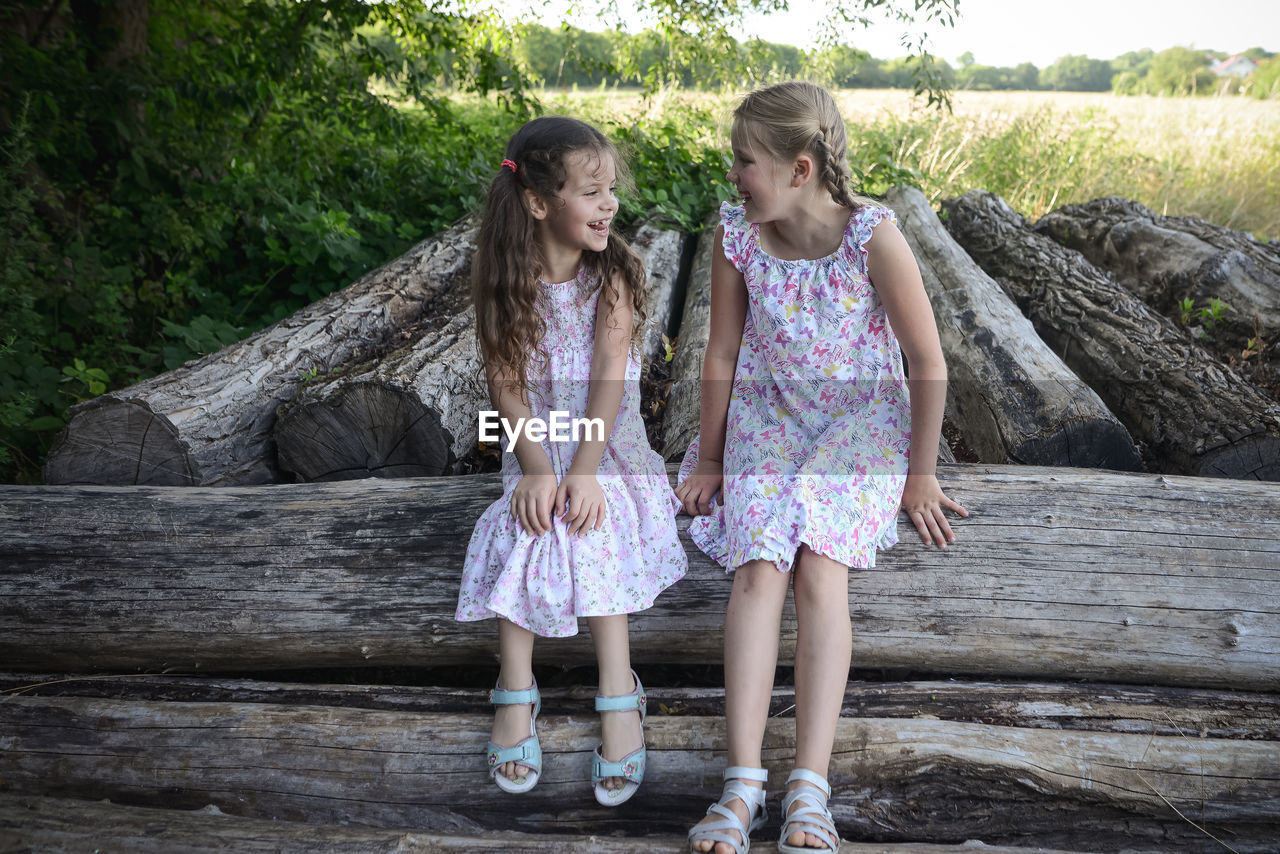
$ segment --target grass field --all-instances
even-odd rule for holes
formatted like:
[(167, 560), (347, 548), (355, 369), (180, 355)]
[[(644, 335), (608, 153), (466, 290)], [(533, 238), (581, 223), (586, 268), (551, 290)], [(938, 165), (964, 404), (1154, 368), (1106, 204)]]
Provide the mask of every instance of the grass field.
[[(843, 90), (836, 95), (850, 130), (852, 164), (868, 176), (866, 190), (875, 194), (910, 173), (934, 201), (980, 187), (998, 193), (1022, 213), (1033, 218), (1064, 204), (1112, 194), (1134, 199), (1163, 214), (1190, 214), (1264, 238), (1280, 238), (1280, 108), (1274, 102), (1238, 97), (1164, 98), (1114, 96), (1108, 93), (1000, 92), (956, 92), (953, 114), (939, 114), (899, 90)], [(673, 116), (691, 133), (710, 136), (725, 144), (728, 115), (736, 96), (664, 92), (645, 102), (637, 93), (622, 91), (546, 92), (545, 103), (552, 109), (606, 122), (661, 121)], [(687, 119), (689, 105), (708, 111), (714, 119), (693, 128)]]

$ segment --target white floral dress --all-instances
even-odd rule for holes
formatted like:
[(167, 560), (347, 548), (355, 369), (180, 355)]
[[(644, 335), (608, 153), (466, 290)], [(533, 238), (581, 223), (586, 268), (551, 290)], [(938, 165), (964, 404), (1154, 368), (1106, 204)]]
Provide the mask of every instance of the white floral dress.
[[(640, 363), (633, 352), (626, 367), (624, 397), (596, 475), (607, 503), (604, 526), (583, 535), (568, 536), (566, 522), (554, 517), (552, 530), (539, 537), (525, 532), (511, 513), (510, 497), (523, 472), (504, 435), (502, 465), (503, 495), (483, 513), (476, 525), (465, 558), (456, 616), (462, 622), (501, 616), (541, 636), (569, 636), (578, 633), (578, 617), (629, 614), (650, 607), (659, 593), (684, 576), (688, 561), (673, 520), (680, 505), (672, 492), (661, 456), (649, 447), (639, 406)], [(529, 369), (531, 415), (550, 421), (550, 410), (568, 411), (570, 419), (586, 417), (597, 305), (601, 290), (597, 281), (582, 269), (572, 282), (544, 284), (547, 363)], [(578, 443), (548, 440), (541, 442), (558, 480), (567, 473)]]
[[(768, 255), (760, 246), (758, 225), (744, 220), (742, 208), (724, 204), (721, 210), (726, 258), (744, 275), (749, 302), (727, 416), (723, 489), (710, 515), (694, 518), (689, 535), (702, 550), (730, 571), (755, 558), (771, 561), (782, 571), (790, 570), (800, 544), (850, 567), (874, 567), (876, 551), (897, 543), (897, 515), (906, 477), (910, 436), (909, 396), (899, 346), (868, 276), (865, 245), (877, 224), (895, 216), (887, 209), (866, 205), (852, 214), (841, 245), (832, 255), (816, 260), (783, 260)], [(699, 441), (695, 439), (684, 456), (679, 477), (682, 481), (696, 467)]]

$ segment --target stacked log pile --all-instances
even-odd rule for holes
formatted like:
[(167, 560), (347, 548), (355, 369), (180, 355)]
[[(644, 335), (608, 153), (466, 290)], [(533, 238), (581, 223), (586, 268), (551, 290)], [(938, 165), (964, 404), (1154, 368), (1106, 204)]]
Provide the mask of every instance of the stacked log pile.
[(476, 228), (464, 222), (426, 241), (358, 281), (234, 345), (169, 372), (75, 406), (49, 454), (44, 473), (46, 483), (217, 485), (264, 483), (279, 480), (272, 431), (277, 406), (293, 397), (307, 373), (324, 373), (364, 353), (380, 352), (394, 333), (419, 319), (431, 304), (468, 266)]
[[(594, 806), (586, 779), (598, 732), (587, 689), (549, 692), (541, 725), (547, 775), (516, 811), (487, 780), (480, 760), (490, 721), (483, 690), (298, 685), (142, 675), (331, 666), (432, 664), (493, 669), (494, 627), (452, 621), (464, 536), (501, 487), (495, 474), (453, 478), (227, 488), (0, 487), (0, 656), (10, 663), (0, 715), (5, 744), (0, 821), (45, 816), (27, 833), (70, 833), (59, 797), (169, 810), (144, 820), (175, 837), (213, 832), (207, 805), (238, 819), (379, 827), (470, 839), (491, 830), (549, 835), (528, 850), (554, 850), (563, 832), (655, 837), (631, 850), (664, 850), (715, 796), (724, 748), (720, 689), (666, 689), (659, 678), (667, 661), (718, 661), (728, 585), (722, 572), (689, 544), (690, 574), (633, 621), (633, 659), (651, 688), (650, 778), (634, 803), (614, 812)], [(1244, 851), (1263, 851), (1278, 831), (1280, 623), (1267, 605), (1280, 591), (1280, 486), (1227, 481), (1014, 466), (944, 466), (945, 487), (974, 514), (959, 524), (961, 544), (943, 553), (925, 548), (908, 531), (875, 570), (850, 574), (857, 667), (885, 669), (891, 680), (850, 686), (832, 767), (836, 819), (848, 837), (897, 843), (964, 840), (1082, 851), (1123, 840), (1133, 850), (1212, 850), (1212, 841), (1177, 811)], [(765, 762), (781, 781), (791, 759), (792, 721), (770, 720)], [(594, 658), (585, 638), (539, 644), (537, 660), (562, 666)], [(903, 673), (923, 671), (983, 678), (948, 682), (900, 681)], [(789, 605), (782, 630), (784, 662), (794, 653), (795, 621)], [(230, 840), (260, 829), (221, 817)], [(91, 514), (99, 536), (76, 536)], [(782, 714), (791, 701), (784, 688), (775, 699)], [(139, 676), (74, 677), (68, 672)]]
[[(649, 771), (639, 797), (616, 811), (598, 807), (589, 793), (590, 757), (600, 735), (590, 687), (575, 669), (595, 663), (588, 636), (539, 643), (534, 652), (545, 701), (539, 728), (547, 766), (539, 786), (516, 804), (487, 781), (481, 759), (492, 716), (483, 685), (447, 674), (496, 673), (494, 626), (452, 620), (463, 553), (475, 519), (501, 491), (497, 475), (392, 480), (447, 471), (474, 443), (474, 410), (484, 404), (464, 286), (472, 236), (464, 224), (242, 344), (77, 409), (49, 468), (51, 486), (0, 488), (0, 835), (19, 850), (244, 851), (685, 851), (684, 833), (718, 793), (724, 760), (723, 688), (688, 685), (688, 663), (719, 664), (729, 581), (682, 533), (691, 572), (631, 622), (632, 658), (650, 693)], [(1232, 289), (1230, 332), (1270, 328), (1273, 248), (1187, 218), (1166, 218), (1113, 199), (1062, 210), (1031, 227), (994, 198), (973, 194), (946, 204), (946, 230), (919, 193), (899, 188), (888, 198), (919, 261), (952, 371), (948, 416), (984, 464), (939, 466), (945, 489), (973, 514), (956, 522), (960, 543), (944, 552), (922, 546), (908, 524), (877, 568), (849, 573), (857, 680), (848, 685), (831, 768), (832, 807), (849, 851), (927, 854), (973, 850), (964, 840), (982, 841), (985, 851), (1273, 851), (1280, 824), (1280, 620), (1280, 484), (1280, 426), (1274, 401), (1201, 349), (1168, 306)], [(703, 232), (687, 279), (679, 272), (682, 236), (650, 229), (635, 238), (652, 282), (645, 356), (654, 358), (669, 314), (681, 315), (662, 453), (674, 464), (696, 432), (713, 230)], [(777, 688), (763, 754), (775, 805), (794, 753), (791, 689)], [(390, 674), (410, 683), (424, 667), (450, 685), (323, 684), (326, 672), (353, 684)], [(797, 625), (789, 602), (783, 617), (782, 663), (793, 661)], [(1190, 261), (1157, 263), (1143, 246), (1180, 247)], [(257, 485), (283, 476), (325, 482)]]
[(944, 202), (948, 229), (965, 250), (1001, 285), (1033, 323), (1038, 333), (1099, 396), (1143, 445), (1150, 469), (1199, 475), (1280, 480), (1280, 403), (1196, 345), (1191, 336), (1078, 253), (1035, 231), (999, 197), (980, 191), (972, 191), (959, 198)]

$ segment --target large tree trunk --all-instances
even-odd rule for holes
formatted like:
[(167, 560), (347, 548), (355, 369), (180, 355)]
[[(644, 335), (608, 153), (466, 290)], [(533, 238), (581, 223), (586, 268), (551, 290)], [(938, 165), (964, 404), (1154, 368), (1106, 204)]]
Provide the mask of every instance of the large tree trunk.
[[(569, 714), (543, 712), (538, 726), (544, 759), (543, 778), (515, 809), (487, 778), (482, 759), (492, 713), (405, 712), (333, 707), (12, 696), (0, 705), (5, 792), (23, 796), (71, 797), (189, 809), (211, 805), (231, 815), (292, 821), (416, 828), (470, 835), (494, 830), (640, 834), (684, 832), (719, 791), (724, 739), (722, 717), (661, 713), (665, 698), (655, 685), (644, 735), (649, 749), (645, 788), (626, 810), (601, 810), (589, 796), (590, 755), (599, 742), (599, 725), (586, 698)], [(1031, 726), (939, 719), (908, 710), (904, 717), (840, 717), (830, 770), (833, 816), (844, 835), (861, 839), (943, 841), (981, 837), (994, 843), (1103, 848), (1144, 843), (1182, 851), (1217, 851), (1217, 844), (1175, 811), (1189, 816), (1240, 851), (1269, 851), (1280, 828), (1279, 741), (1212, 738), (1179, 725), (1201, 713), (1169, 694), (1170, 705), (1150, 721), (1092, 729), (1090, 720), (1061, 709), (1057, 729), (1038, 726), (1033, 702)], [(794, 720), (771, 718), (764, 734), (764, 761), (778, 793), (794, 758)]]
[(43, 473), (47, 483), (214, 485), (266, 483), (277, 479), (272, 431), (278, 406), (294, 396), (305, 374), (325, 373), (348, 360), (382, 351), (395, 331), (417, 320), (431, 301), (467, 270), (475, 229), (462, 223), (418, 245), (403, 256), (245, 340), (169, 372), (75, 406), (51, 450)]
[(1074, 371), (1092, 387), (1144, 447), (1148, 467), (1163, 471), (1209, 476), (1280, 480), (1280, 408), (1257, 388), (1205, 353), (1187, 334), (1092, 265), (1081, 254), (1027, 228), (1026, 221), (997, 196), (981, 191), (972, 191), (959, 198), (943, 202), (949, 232), (998, 281), (1031, 320), (1038, 332)]
[(710, 331), (710, 282), (712, 254), (717, 248), (715, 244), (716, 225), (708, 221), (707, 227), (699, 234), (687, 281), (685, 297), (670, 374), (671, 385), (663, 415), (665, 444), (662, 453), (665, 460), (679, 462), (699, 429), (702, 366)]
[[(497, 641), (493, 623), (456, 623), (453, 618), (464, 549), (477, 517), (502, 491), (497, 474), (443, 479), (207, 489), (0, 486), (0, 659), (25, 670), (246, 670), (472, 663), (491, 660)], [(1280, 617), (1270, 605), (1280, 593), (1280, 485), (1028, 467), (940, 467), (944, 487), (973, 514), (954, 521), (959, 543), (945, 551), (924, 546), (906, 521), (899, 530), (902, 541), (870, 570), (849, 573), (858, 666), (1002, 675), (1149, 681), (1172, 685), (1280, 687)], [(720, 661), (728, 581), (722, 570), (686, 540), (691, 572), (631, 622), (633, 658), (640, 662)], [(536, 646), (538, 660), (571, 663), (595, 661), (590, 641), (581, 636)], [(781, 659), (794, 656), (796, 623), (790, 604), (783, 617)]]
[(948, 367), (948, 415), (981, 461), (1139, 470), (1141, 459), (1127, 431), (1092, 390), (1063, 363), (1036, 334), (1032, 326), (995, 282), (953, 241), (919, 189), (903, 186), (892, 189), (885, 199), (898, 215), (901, 229), (914, 254), (932, 305)]
[[(416, 340), (390, 356), (307, 386), (293, 401), (281, 407), (275, 433), (281, 469), (306, 482), (371, 477), (435, 476), (451, 472), (455, 462), (468, 456), (478, 445), (478, 411), (491, 408), (475, 334), (475, 315), (467, 293), (455, 294), (453, 311), (420, 331)], [(651, 288), (646, 291), (650, 321), (642, 345), (646, 358), (660, 351), (682, 258), (683, 235), (645, 225), (639, 231), (632, 245), (644, 260)]]
[[(953, 679), (942, 681), (884, 682), (854, 680), (845, 689), (842, 715), (861, 718), (918, 718), (1022, 728), (1172, 736), (1194, 734), (1196, 738), (1280, 742), (1280, 694), (1121, 684), (964, 681)], [(133, 702), (242, 703), (391, 711), (409, 714), (491, 714), (487, 688), (496, 675), (497, 662), (470, 673), (472, 687), (359, 684), (331, 684), (152, 674), (120, 675), (31, 674), (0, 672), (0, 692), (30, 697), (97, 698)], [(642, 665), (639, 672), (667, 716), (723, 717), (725, 696), (723, 687), (662, 687)], [(548, 687), (544, 678), (540, 693), (544, 711), (550, 715), (574, 715), (594, 700), (595, 685)], [(772, 690), (768, 711), (771, 718), (795, 717), (795, 688), (780, 685)], [(670, 669), (654, 667), (659, 679)], [(543, 672), (560, 670), (551, 664)]]
[[(129, 807), (67, 799), (0, 795), (0, 828), (18, 849), (75, 854), (88, 850), (128, 851), (132, 854), (208, 854), (225, 851), (270, 854), (350, 854), (354, 852), (501, 852), (507, 854), (686, 854), (689, 849), (684, 834), (611, 837), (574, 835), (568, 833), (536, 834), (486, 832), (481, 835), (438, 833), (410, 828), (375, 828), (243, 818), (224, 814), (215, 807), (192, 811)], [(842, 843), (841, 854), (974, 854), (975, 844), (956, 845), (912, 842), (891, 843)], [(980, 854), (1077, 854), (1059, 849), (994, 846), (978, 843)]]
[(1138, 203), (1109, 196), (1081, 204), (1065, 206), (1040, 218), (1034, 229), (1079, 252), (1097, 266), (1114, 274), (1118, 280), (1171, 320), (1181, 323), (1180, 301), (1188, 298), (1194, 302), (1191, 325), (1203, 325), (1197, 314), (1215, 297), (1229, 304), (1221, 319), (1206, 330), (1211, 336), (1227, 336), (1238, 349), (1251, 337), (1273, 339), (1280, 330), (1280, 247), (1260, 242), (1247, 235), (1188, 216), (1160, 216)]

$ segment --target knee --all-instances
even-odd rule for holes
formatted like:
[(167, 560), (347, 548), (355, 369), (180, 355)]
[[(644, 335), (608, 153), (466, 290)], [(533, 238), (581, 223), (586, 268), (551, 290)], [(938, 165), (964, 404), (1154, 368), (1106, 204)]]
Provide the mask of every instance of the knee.
[(793, 593), (797, 610), (804, 609), (811, 611), (818, 610), (838, 609), (848, 613), (848, 567), (835, 561), (812, 552), (803, 545), (793, 568)]
[(774, 563), (763, 560), (754, 560), (742, 565), (735, 570), (733, 582), (733, 595), (744, 597), (769, 596), (779, 594), (785, 596), (785, 590), (789, 580), (788, 574), (780, 572)]

